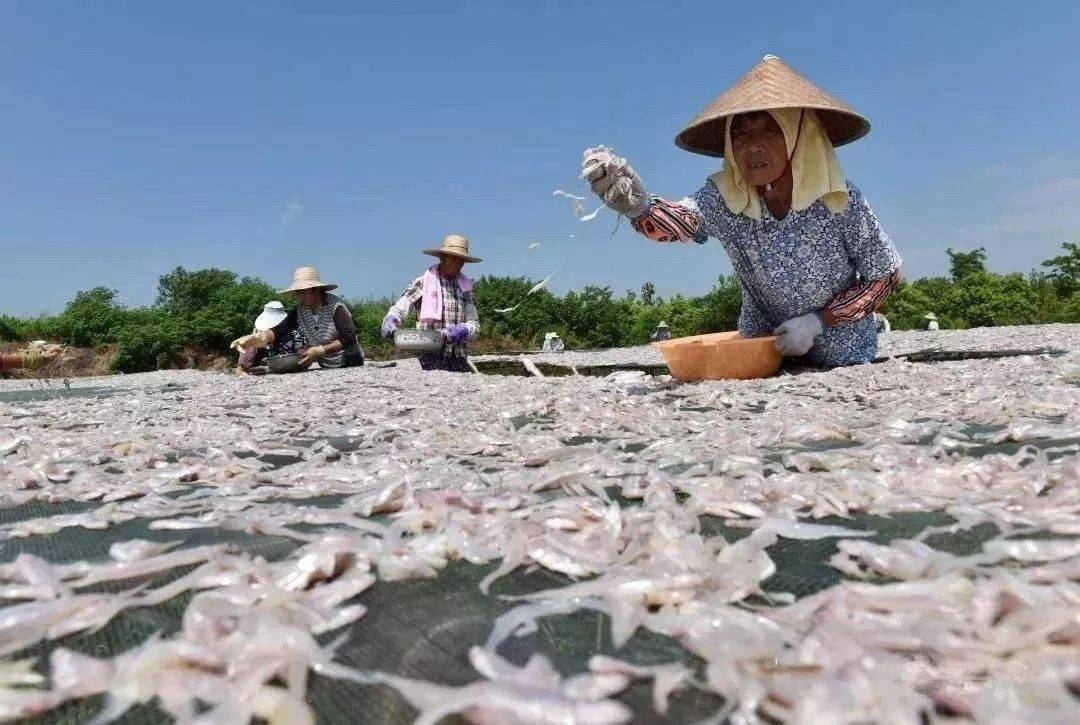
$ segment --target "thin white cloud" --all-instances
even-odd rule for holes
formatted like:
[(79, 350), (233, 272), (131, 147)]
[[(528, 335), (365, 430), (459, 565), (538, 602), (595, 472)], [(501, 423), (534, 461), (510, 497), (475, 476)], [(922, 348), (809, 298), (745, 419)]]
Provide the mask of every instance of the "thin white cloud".
[(304, 208), (302, 204), (295, 200), (290, 200), (285, 206), (283, 213), (281, 215), (278, 227), (277, 234), (280, 237), (288, 226), (298, 219), (304, 213)]

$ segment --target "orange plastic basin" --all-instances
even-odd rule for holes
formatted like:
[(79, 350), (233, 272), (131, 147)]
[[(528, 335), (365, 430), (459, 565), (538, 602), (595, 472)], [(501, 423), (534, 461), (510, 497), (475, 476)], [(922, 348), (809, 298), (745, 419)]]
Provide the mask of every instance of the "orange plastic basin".
[(705, 335), (678, 338), (651, 344), (660, 350), (673, 377), (682, 381), (714, 380), (719, 379), (749, 379), (769, 377), (778, 371), (783, 358), (775, 346), (775, 336), (755, 338), (744, 338), (737, 332), (724, 332)]

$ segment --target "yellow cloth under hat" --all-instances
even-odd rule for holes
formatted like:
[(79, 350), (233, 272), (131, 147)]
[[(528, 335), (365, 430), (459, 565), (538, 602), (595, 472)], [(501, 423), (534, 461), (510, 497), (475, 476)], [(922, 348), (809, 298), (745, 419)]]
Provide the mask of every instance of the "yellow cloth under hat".
[[(832, 213), (838, 213), (844, 209), (848, 200), (846, 183), (833, 146), (813, 109), (783, 108), (768, 110), (783, 131), (791, 164), (793, 180), (792, 209), (802, 212), (820, 198)], [(746, 181), (738, 167), (732, 149), (729, 118), (725, 128), (725, 158), (723, 170), (710, 176), (731, 212), (761, 221), (761, 203), (756, 189)], [(800, 116), (802, 120), (801, 134), (799, 128)]]

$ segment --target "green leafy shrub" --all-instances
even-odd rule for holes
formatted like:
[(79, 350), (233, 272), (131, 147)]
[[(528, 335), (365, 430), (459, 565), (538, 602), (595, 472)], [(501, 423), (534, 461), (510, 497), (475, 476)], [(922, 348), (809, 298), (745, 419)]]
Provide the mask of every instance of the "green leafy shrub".
[(117, 352), (111, 364), (113, 370), (126, 373), (142, 372), (172, 367), (179, 362), (181, 353), (186, 341), (186, 331), (183, 322), (168, 314), (157, 310), (143, 309), (131, 315), (127, 323), (120, 331), (117, 337)]

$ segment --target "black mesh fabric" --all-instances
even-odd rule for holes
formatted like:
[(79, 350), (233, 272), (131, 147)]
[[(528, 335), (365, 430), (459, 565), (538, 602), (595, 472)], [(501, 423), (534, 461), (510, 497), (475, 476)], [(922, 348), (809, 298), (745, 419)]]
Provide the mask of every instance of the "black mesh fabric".
[[(378, 583), (359, 598), (369, 611), (348, 630), (350, 638), (338, 651), (337, 660), (357, 668), (386, 670), (410, 677), (459, 686), (477, 678), (467, 659), (470, 646), (484, 643), (495, 619), (514, 605), (500, 597), (566, 585), (570, 579), (544, 570), (514, 574), (496, 582), (489, 597), (479, 592), (479, 582), (492, 567), (453, 562), (436, 579)], [(668, 637), (641, 630), (621, 650), (613, 647), (607, 615), (585, 609), (571, 615), (543, 618), (537, 633), (505, 642), (499, 653), (520, 665), (534, 652), (546, 654), (563, 674), (583, 671), (592, 654), (607, 654), (647, 665), (681, 660), (699, 668), (701, 663)], [(43, 671), (48, 653), (59, 645), (97, 656), (115, 655), (142, 642), (157, 631), (167, 635), (177, 631), (191, 595), (184, 594), (158, 607), (125, 611), (101, 630), (35, 646), (20, 655), (40, 657)], [(365, 686), (313, 676), (308, 695), (321, 723), (409, 723), (416, 713), (394, 692), (382, 686)], [(145, 521), (130, 521), (103, 531), (69, 528), (52, 535), (13, 539), (0, 543), (0, 560), (9, 561), (24, 551), (55, 562), (104, 559), (111, 543), (136, 538), (169, 541), (181, 538), (177, 532), (151, 530)], [(836, 549), (836, 539), (782, 540), (769, 549), (778, 571), (763, 584), (766, 591), (788, 591), (800, 598), (836, 584), (841, 576), (826, 563)], [(685, 723), (709, 716), (723, 704), (718, 698), (692, 688), (674, 695), (666, 718), (652, 711), (650, 683), (642, 682), (633, 686), (619, 698), (634, 709), (636, 723)], [(299, 544), (284, 538), (207, 529), (182, 532), (186, 547), (223, 542), (272, 561), (285, 556)], [(952, 521), (942, 513), (820, 520), (819, 522), (875, 531), (877, 543), (913, 536), (926, 527), (946, 524)], [(968, 555), (996, 533), (994, 526), (981, 526), (966, 532), (930, 537), (928, 543), (944, 551)], [(0, 511), (0, 523), (84, 511), (98, 504), (69, 502), (52, 504), (38, 503)], [(42, 720), (52, 723), (84, 722), (101, 707), (101, 697), (67, 704)], [(190, 566), (158, 576), (103, 585), (89, 591), (117, 591), (148, 581), (158, 586), (191, 570)], [(702, 533), (734, 540), (750, 533), (747, 529), (728, 529), (719, 518), (702, 517)], [(168, 717), (151, 705), (131, 709), (120, 723), (167, 723)], [(336, 631), (322, 638), (327, 642), (342, 633)], [(327, 501), (304, 501), (316, 505)]]

